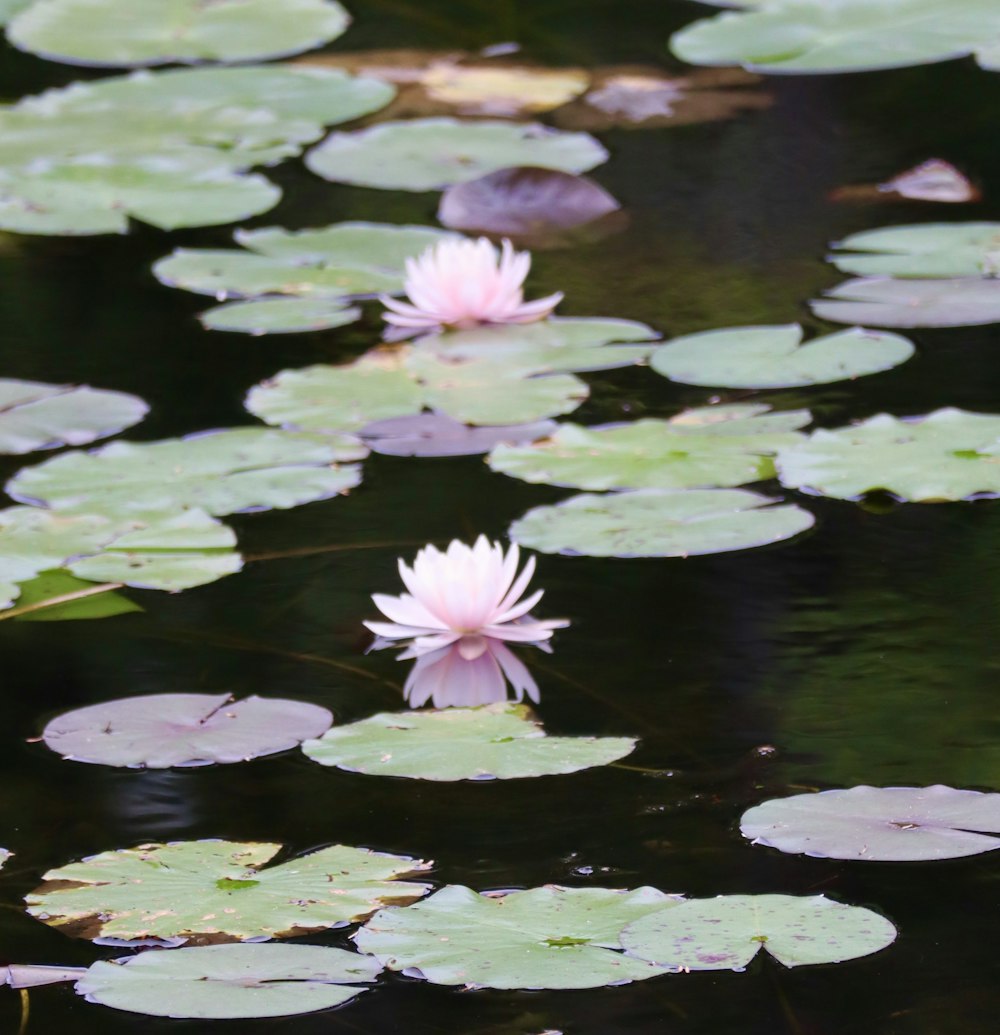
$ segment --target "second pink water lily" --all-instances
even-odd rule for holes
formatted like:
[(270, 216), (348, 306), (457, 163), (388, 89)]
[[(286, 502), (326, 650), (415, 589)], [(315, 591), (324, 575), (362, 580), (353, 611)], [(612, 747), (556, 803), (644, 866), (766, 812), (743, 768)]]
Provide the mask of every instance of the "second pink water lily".
[(366, 628), (389, 640), (411, 640), (408, 656), (413, 657), (457, 643), (462, 655), (470, 660), (485, 652), (485, 638), (521, 642), (538, 642), (550, 638), (553, 630), (570, 624), (564, 619), (534, 620), (528, 614), (543, 596), (543, 590), (524, 596), (534, 572), (535, 560), (531, 557), (518, 575), (519, 551), (516, 543), (505, 553), (501, 545), (479, 536), (472, 547), (454, 539), (444, 552), (430, 545), (419, 551), (411, 568), (400, 559), (399, 571), (408, 593), (397, 596), (373, 594), (373, 602), (390, 621), (365, 621)]

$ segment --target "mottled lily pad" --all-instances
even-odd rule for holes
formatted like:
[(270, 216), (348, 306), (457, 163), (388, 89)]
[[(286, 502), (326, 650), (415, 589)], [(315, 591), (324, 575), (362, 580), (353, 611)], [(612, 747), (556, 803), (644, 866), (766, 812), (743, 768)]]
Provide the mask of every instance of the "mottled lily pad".
[(925, 278), (992, 277), (1000, 273), (1000, 222), (958, 222), (939, 224), (933, 223), (891, 227), (855, 233), (836, 243), (836, 251), (828, 260), (841, 271), (860, 276), (888, 276)]
[(516, 443), (529, 442), (550, 435), (558, 426), (552, 421), (540, 421), (529, 424), (475, 427), (467, 425), (439, 413), (422, 413), (411, 416), (397, 417), (372, 422), (357, 432), (375, 453), (398, 456), (447, 457), (486, 453), (499, 443)]
[(19, 454), (66, 445), (82, 445), (118, 432), (141, 421), (150, 408), (144, 401), (133, 395), (83, 386), (57, 385), (15, 380), (0, 380), (0, 453)]
[(959, 500), (1000, 494), (1000, 415), (975, 413), (948, 407), (922, 417), (902, 419), (883, 413), (852, 426), (831, 430), (819, 429), (797, 445), (780, 449), (777, 460), (778, 475), (784, 485), (835, 498), (855, 499), (875, 490), (885, 490), (906, 501)]
[(345, 9), (335, 0), (283, 0), (279, 7), (267, 0), (143, 0), (138, 5), (127, 0), (36, 0), (10, 22), (6, 35), (15, 46), (49, 59), (75, 64), (105, 66), (131, 66), (208, 61), (251, 61), (292, 55), (330, 41), (342, 34), (350, 21)]
[(112, 766), (161, 768), (238, 762), (294, 748), (304, 740), (321, 736), (331, 725), (334, 717), (327, 709), (305, 702), (253, 696), (237, 701), (230, 694), (156, 694), (125, 698), (77, 709), (54, 718), (46, 726), (41, 737), (48, 747), (69, 760)]
[(562, 424), (552, 438), (527, 446), (497, 446), (488, 457), (492, 469), (526, 481), (587, 489), (727, 487), (774, 477), (772, 456), (779, 448), (794, 445), (804, 438), (797, 430), (811, 419), (807, 410), (773, 413), (764, 405), (740, 404), (688, 410), (668, 420), (645, 419), (630, 423), (588, 428), (573, 424)]
[(193, 944), (289, 937), (341, 926), (364, 919), (385, 905), (410, 903), (428, 892), (429, 885), (396, 880), (426, 870), (430, 864), (409, 858), (339, 844), (275, 865), (268, 865), (282, 845), (204, 840), (145, 845), (103, 853), (48, 871), (41, 886), (25, 898), (28, 914), (74, 937), (125, 942), (142, 940), (183, 941)]
[(770, 498), (739, 489), (697, 489), (677, 490), (645, 489), (629, 492), (596, 495), (580, 494), (554, 505), (535, 507), (513, 523), (508, 533), (513, 541), (541, 552), (606, 557), (683, 557), (760, 547), (791, 538), (814, 525), (812, 514), (793, 504), (781, 504)]
[(862, 786), (799, 795), (767, 801), (746, 811), (741, 818), (741, 833), (753, 842), (785, 852), (826, 858), (878, 861), (912, 861), (958, 858), (1000, 849), (1000, 832), (1000, 794), (957, 789), (941, 785), (925, 787), (878, 787)]
[(361, 310), (356, 307), (346, 307), (338, 300), (276, 297), (230, 303), (202, 312), (199, 318), (205, 329), (242, 333), (258, 336), (270, 334), (301, 333), (332, 329), (355, 322), (362, 316)]
[(122, 594), (109, 590), (108, 585), (77, 578), (64, 570), (58, 569), (42, 573), (36, 577), (20, 584), (16, 611), (5, 616), (20, 621), (51, 621), (99, 619), (130, 613), (140, 612), (144, 609)]
[(650, 366), (658, 373), (680, 383), (737, 388), (777, 388), (829, 383), (888, 370), (906, 361), (915, 353), (912, 343), (899, 335), (857, 328), (817, 338), (802, 345), (803, 329), (797, 324), (780, 326), (738, 327), (692, 334), (676, 338), (658, 349), (650, 359)]
[(499, 989), (580, 989), (622, 984), (667, 973), (676, 968), (658, 966), (621, 953), (620, 933), (626, 925), (644, 915), (676, 905), (679, 899), (647, 886), (631, 891), (596, 888), (566, 888), (552, 885), (504, 894), (478, 894), (465, 886), (449, 885), (415, 906), (378, 912), (353, 938), (362, 952), (373, 954), (384, 966), (436, 984)]
[(306, 755), (321, 764), (363, 773), (442, 781), (507, 779), (571, 773), (616, 761), (634, 751), (636, 740), (625, 737), (548, 737), (526, 706), (505, 702), (474, 708), (450, 708), (434, 711), (395, 713), (381, 713), (361, 721), (332, 728), (319, 739), (306, 741), (302, 746)]
[(108, 513), (118, 515), (155, 513), (195, 506), (217, 516), (255, 510), (284, 509), (344, 493), (361, 481), (358, 466), (338, 466), (343, 461), (361, 459), (368, 449), (350, 436), (314, 436), (260, 428), (238, 428), (197, 434), (183, 438), (140, 444), (116, 442), (92, 452), (68, 452), (39, 465), (22, 469), (6, 487), (15, 499), (63, 511)]
[(438, 190), (509, 166), (528, 165), (577, 173), (588, 171), (606, 160), (609, 153), (589, 134), (560, 132), (534, 123), (521, 124), (497, 121), (462, 121), (444, 117), (385, 123), (354, 132), (336, 132), (306, 156), (306, 164), (314, 173), (328, 180), (379, 188), (415, 191)]
[(722, 895), (713, 899), (687, 900), (674, 907), (639, 918), (624, 929), (621, 938), (628, 954), (662, 965), (693, 971), (726, 969), (744, 970), (761, 949), (787, 967), (841, 962), (876, 953), (893, 942), (898, 932), (890, 921), (866, 908), (836, 903), (821, 895), (809, 897), (768, 894), (760, 895)]
[(116, 960), (95, 962), (77, 982), (76, 991), (90, 1002), (149, 1016), (201, 1019), (244, 1019), (296, 1015), (339, 1006), (366, 990), (356, 984), (374, 981), (382, 968), (374, 959), (336, 948), (306, 945), (236, 945), (200, 946), (144, 953)]

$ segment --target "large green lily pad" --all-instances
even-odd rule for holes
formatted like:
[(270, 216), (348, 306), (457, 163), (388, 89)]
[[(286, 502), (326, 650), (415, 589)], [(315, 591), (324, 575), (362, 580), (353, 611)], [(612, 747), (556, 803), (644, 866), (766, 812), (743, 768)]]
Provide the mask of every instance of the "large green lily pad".
[(814, 525), (812, 514), (793, 504), (780, 504), (770, 498), (740, 489), (694, 489), (678, 490), (644, 489), (622, 493), (577, 495), (559, 503), (530, 510), (510, 526), (509, 535), (513, 541), (544, 553), (609, 557), (679, 557), (733, 551), (768, 545), (793, 537)]
[(10, 607), (20, 594), (20, 584), (28, 582), (46, 570), (65, 567), (70, 573), (84, 579), (99, 582), (118, 582), (139, 588), (175, 591), (202, 585), (241, 570), (242, 558), (234, 551), (235, 536), (231, 529), (196, 508), (169, 515), (151, 514), (130, 517), (99, 514), (65, 514), (28, 506), (0, 510), (0, 537), (4, 543), (0, 566), (0, 608)]
[(428, 862), (339, 844), (275, 865), (268, 865), (283, 846), (277, 844), (205, 840), (142, 845), (135, 848), (109, 851), (46, 872), (43, 885), (25, 897), (30, 915), (70, 936), (91, 939), (182, 941), (192, 944), (289, 937), (360, 921), (387, 904), (406, 904), (428, 893), (429, 885), (396, 880), (430, 868)]
[(366, 990), (355, 984), (374, 981), (382, 968), (374, 959), (336, 948), (306, 945), (235, 945), (200, 946), (144, 953), (112, 961), (96, 961), (76, 983), (75, 990), (90, 1002), (135, 1013), (172, 1018), (213, 1019), (263, 1018), (301, 1014), (341, 1005)]
[(608, 154), (598, 141), (586, 133), (561, 132), (538, 124), (488, 120), (466, 121), (443, 117), (384, 123), (354, 132), (336, 132), (306, 156), (306, 165), (319, 176), (332, 181), (379, 188), (414, 191), (438, 190), (455, 183), (468, 181), (501, 168), (525, 165), (582, 173), (606, 161)]
[(6, 35), (15, 46), (49, 59), (75, 64), (105, 66), (129, 66), (210, 61), (251, 61), (292, 55), (335, 39), (345, 31), (350, 18), (337, 0), (283, 0), (279, 6), (268, 0), (144, 0), (138, 4), (123, 0), (37, 0), (10, 21)]
[(679, 967), (689, 971), (726, 969), (743, 970), (762, 949), (787, 967), (841, 962), (878, 952), (894, 941), (897, 931), (890, 921), (866, 908), (836, 903), (821, 895), (808, 897), (767, 894), (759, 895), (723, 895), (712, 899), (688, 900), (672, 908), (644, 916), (628, 925), (622, 932), (622, 942), (628, 953), (664, 966)]
[(796, 430), (810, 421), (808, 410), (772, 413), (766, 405), (738, 404), (688, 410), (668, 420), (650, 419), (591, 428), (565, 423), (550, 438), (527, 446), (498, 445), (489, 456), (489, 464), (494, 470), (526, 481), (587, 489), (725, 487), (771, 478), (774, 472), (771, 456), (780, 448), (800, 442), (804, 437)]
[(83, 386), (57, 385), (15, 380), (0, 380), (0, 453), (18, 454), (65, 445), (82, 445), (118, 432), (141, 421), (150, 408), (143, 400), (133, 395)]
[(634, 751), (636, 740), (625, 737), (548, 737), (527, 706), (504, 701), (475, 708), (449, 708), (433, 711), (394, 713), (381, 713), (357, 722), (334, 727), (318, 739), (308, 740), (301, 747), (308, 757), (321, 764), (373, 775), (384, 775), (442, 781), (508, 779), (570, 773), (614, 762)]
[(842, 271), (859, 276), (886, 275), (900, 277), (935, 278), (954, 278), (968, 276), (994, 276), (1000, 273), (1000, 222), (959, 222), (936, 224), (920, 224), (876, 229), (853, 234), (835, 244), (836, 251), (828, 260)]
[(904, 328), (915, 327), (943, 327), (980, 325), (1000, 322), (1000, 279), (968, 277), (948, 279), (899, 279), (891, 277), (868, 277), (849, 280), (826, 292), (826, 297), (810, 302), (813, 312), (820, 318), (842, 323)]
[(953, 0), (946, 6), (935, 0), (813, 0), (764, 0), (755, 10), (724, 13), (695, 23), (672, 36), (671, 47), (675, 55), (692, 64), (725, 65), (738, 64), (757, 72), (824, 73), (868, 71), (936, 62), (982, 51), (982, 63), (989, 68), (996, 61), (993, 42), (1000, 34), (1000, 9), (990, 0)]
[(260, 428), (237, 428), (142, 444), (116, 442), (92, 452), (68, 452), (36, 466), (24, 468), (8, 483), (7, 490), (16, 500), (47, 506), (56, 510), (121, 515), (165, 512), (195, 506), (217, 516), (255, 510), (284, 509), (344, 493), (360, 482), (360, 467), (340, 463), (360, 459), (368, 453), (359, 440), (346, 436), (317, 436)]
[(659, 966), (621, 953), (620, 933), (627, 924), (649, 913), (677, 905), (678, 899), (648, 886), (630, 891), (599, 888), (567, 888), (552, 885), (504, 894), (479, 894), (463, 886), (449, 885), (413, 907), (381, 911), (353, 936), (361, 951), (374, 955), (384, 966), (436, 984), (503, 989), (580, 989), (627, 983), (667, 973), (677, 968)]
[(751, 841), (785, 852), (827, 858), (879, 861), (912, 861), (958, 858), (1000, 849), (1000, 833), (1000, 795), (936, 785), (928, 787), (879, 787), (861, 786), (799, 795), (767, 801), (746, 811), (741, 818), (741, 833)]
[(885, 490), (906, 501), (959, 500), (1000, 494), (1000, 415), (975, 413), (947, 407), (922, 417), (902, 419), (883, 413), (855, 425), (831, 430), (819, 429), (798, 445), (781, 449), (776, 460), (779, 478), (787, 486), (841, 499), (855, 499), (875, 490)]
[(906, 361), (915, 352), (912, 343), (899, 335), (857, 328), (817, 338), (803, 345), (802, 325), (792, 324), (783, 326), (738, 327), (692, 334), (674, 339), (654, 352), (649, 364), (656, 372), (674, 381), (688, 384), (737, 388), (779, 388), (836, 382), (890, 369)]
[(67, 712), (47, 722), (41, 738), (50, 749), (70, 760), (120, 767), (169, 768), (240, 762), (294, 748), (304, 740), (319, 736), (331, 726), (334, 717), (327, 709), (305, 702), (252, 696), (236, 701), (232, 695), (186, 694), (144, 695), (108, 701)]

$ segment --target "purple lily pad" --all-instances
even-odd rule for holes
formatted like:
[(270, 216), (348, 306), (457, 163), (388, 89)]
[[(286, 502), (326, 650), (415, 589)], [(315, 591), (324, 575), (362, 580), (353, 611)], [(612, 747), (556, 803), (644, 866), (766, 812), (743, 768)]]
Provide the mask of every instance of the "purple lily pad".
[(388, 418), (370, 423), (358, 433), (374, 452), (395, 456), (445, 457), (481, 454), (487, 452), (500, 443), (523, 444), (547, 437), (557, 428), (555, 422), (545, 420), (527, 424), (496, 426), (469, 426), (440, 413), (421, 413), (416, 415)]
[(333, 716), (327, 709), (305, 702), (252, 696), (236, 702), (231, 695), (181, 694), (158, 694), (118, 699), (68, 712), (48, 722), (41, 737), (47, 746), (69, 760), (120, 767), (168, 768), (239, 762), (293, 748), (305, 740), (318, 737), (332, 725)]

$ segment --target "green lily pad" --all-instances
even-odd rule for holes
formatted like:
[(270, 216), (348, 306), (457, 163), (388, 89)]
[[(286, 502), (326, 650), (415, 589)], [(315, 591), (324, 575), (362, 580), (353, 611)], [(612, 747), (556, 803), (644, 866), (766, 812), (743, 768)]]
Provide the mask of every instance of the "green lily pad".
[(857, 328), (817, 338), (803, 345), (803, 328), (797, 324), (781, 326), (737, 327), (682, 336), (659, 348), (650, 359), (652, 369), (671, 380), (687, 384), (736, 388), (782, 388), (834, 382), (888, 370), (906, 361), (915, 353), (912, 343), (899, 335)]
[(469, 426), (439, 413), (421, 413), (416, 415), (390, 418), (373, 422), (361, 429), (359, 433), (374, 453), (397, 456), (443, 457), (483, 454), (501, 442), (514, 443), (532, 441), (550, 434), (558, 427), (553, 421), (539, 421), (529, 424), (494, 426)]
[(382, 968), (374, 959), (336, 948), (305, 945), (236, 945), (199, 946), (163, 951), (147, 952), (113, 961), (96, 961), (76, 983), (76, 991), (90, 1002), (145, 1015), (176, 1018), (223, 1019), (277, 1017), (307, 1013), (341, 1005), (366, 990), (355, 983), (373, 982)]
[(488, 120), (466, 121), (443, 117), (384, 123), (354, 132), (336, 132), (306, 156), (306, 164), (315, 174), (332, 181), (379, 188), (414, 191), (438, 190), (510, 166), (528, 165), (577, 173), (585, 172), (606, 161), (609, 153), (589, 134), (562, 132), (538, 124)]
[(73, 575), (96, 582), (118, 582), (140, 588), (174, 591), (209, 583), (241, 569), (242, 559), (233, 549), (235, 536), (231, 529), (196, 509), (166, 516), (154, 514), (132, 517), (97, 514), (64, 514), (29, 506), (9, 508), (0, 512), (0, 533), (5, 547), (0, 562), (0, 608), (9, 607), (18, 597), (21, 583), (28, 582), (43, 572), (64, 567)]
[(630, 423), (590, 428), (564, 423), (551, 438), (526, 446), (499, 445), (487, 459), (493, 470), (530, 482), (589, 489), (727, 487), (774, 477), (772, 456), (779, 448), (793, 445), (804, 438), (797, 430), (811, 420), (808, 411), (773, 413), (764, 405), (740, 404), (688, 410), (668, 420), (645, 419)]
[(148, 443), (116, 442), (95, 451), (65, 453), (39, 465), (22, 469), (6, 487), (14, 499), (63, 511), (108, 513), (117, 515), (157, 513), (195, 506), (217, 516), (264, 509), (284, 509), (344, 493), (361, 482), (359, 466), (339, 466), (340, 462), (364, 458), (368, 451), (359, 440), (346, 436), (316, 436), (259, 428), (237, 428)]
[(541, 552), (606, 557), (681, 557), (754, 548), (789, 539), (813, 526), (814, 516), (796, 505), (784, 504), (752, 492), (735, 489), (692, 489), (678, 490), (644, 489), (628, 492), (596, 495), (580, 494), (554, 505), (535, 507), (512, 524), (508, 532), (513, 541)]
[(199, 319), (206, 329), (250, 334), (256, 336), (271, 334), (315, 332), (347, 325), (361, 319), (361, 310), (355, 307), (346, 307), (337, 300), (277, 297), (230, 303), (200, 313)]
[(326, 709), (306, 702), (251, 696), (238, 701), (228, 694), (155, 694), (118, 699), (74, 710), (48, 721), (41, 738), (50, 749), (70, 760), (120, 767), (170, 768), (241, 762), (297, 747), (302, 741), (320, 736), (332, 725), (333, 715)]
[(902, 419), (883, 413), (858, 424), (833, 430), (820, 429), (796, 446), (781, 448), (776, 462), (780, 480), (786, 486), (840, 499), (856, 499), (868, 492), (882, 489), (905, 501), (963, 500), (979, 496), (1000, 496), (1000, 415), (975, 413), (947, 407), (922, 417)]
[(66, 445), (82, 445), (118, 432), (141, 421), (148, 411), (148, 405), (138, 397), (124, 393), (90, 388), (86, 386), (57, 385), (15, 380), (0, 380), (0, 453), (19, 454)]
[(1000, 849), (1000, 832), (1000, 794), (957, 789), (941, 785), (926, 787), (877, 787), (863, 786), (804, 794), (767, 801), (746, 811), (741, 818), (741, 833), (751, 841), (789, 853), (828, 858), (876, 861), (912, 861), (960, 858)]
[(375, 956), (384, 966), (436, 984), (499, 989), (580, 989), (622, 984), (663, 974), (677, 968), (659, 966), (622, 954), (619, 934), (626, 925), (644, 915), (677, 905), (678, 899), (648, 886), (630, 891), (599, 888), (568, 888), (552, 885), (502, 894), (478, 894), (465, 886), (449, 885), (415, 906), (378, 912), (353, 938), (361, 951)]
[(959, 222), (939, 224), (921, 224), (884, 228), (856, 233), (836, 243), (837, 252), (828, 258), (831, 263), (844, 272), (860, 276), (882, 275), (923, 278), (992, 277), (1000, 273), (1000, 222)]
[(143, 608), (122, 594), (108, 590), (106, 586), (78, 578), (61, 569), (54, 569), (20, 584), (17, 600), (17, 621), (46, 621), (85, 620), (112, 617), (127, 613), (142, 612)]
[(898, 279), (890, 277), (870, 277), (849, 280), (828, 291), (825, 298), (811, 301), (810, 305), (816, 316), (833, 322), (903, 328), (916, 327), (943, 327), (981, 325), (1000, 322), (1000, 279), (967, 277), (948, 279)]
[(410, 903), (428, 892), (429, 885), (396, 880), (428, 869), (429, 864), (414, 859), (337, 844), (276, 865), (267, 865), (282, 847), (278, 844), (203, 840), (146, 845), (104, 853), (46, 872), (43, 885), (25, 897), (30, 915), (71, 936), (90, 939), (184, 941), (192, 944), (291, 937), (360, 921), (385, 905)]
[(767, 0), (755, 10), (727, 12), (695, 23), (672, 36), (671, 48), (676, 56), (692, 64), (723, 65), (739, 64), (751, 71), (818, 74), (886, 69), (937, 62), (974, 53), (983, 48), (986, 68), (992, 59), (991, 43), (1000, 33), (1000, 11), (991, 0), (955, 0), (944, 7), (936, 0), (836, 0)]
[(0, 25), (4, 25), (8, 23), (11, 18), (30, 4), (34, 0), (0, 0)]
[(306, 741), (301, 747), (307, 756), (318, 763), (360, 773), (442, 781), (508, 779), (570, 773), (616, 761), (632, 752), (637, 741), (626, 737), (549, 737), (525, 705), (504, 702), (476, 708), (450, 708), (434, 711), (377, 714), (365, 720), (332, 728), (320, 738)]
[(343, 33), (351, 20), (337, 0), (284, 0), (279, 7), (267, 0), (146, 0), (139, 4), (121, 0), (37, 0), (10, 21), (7, 37), (17, 47), (51, 60), (85, 65), (108, 66), (130, 66), (209, 61), (254, 61), (291, 55), (331, 41)]
[(687, 900), (673, 908), (643, 916), (625, 927), (620, 938), (628, 953), (655, 963), (694, 971), (727, 969), (744, 970), (761, 949), (787, 967), (841, 962), (876, 953), (893, 942), (898, 932), (889, 920), (866, 908), (836, 903), (821, 895), (808, 897), (767, 894), (759, 895), (722, 895), (713, 899)]

